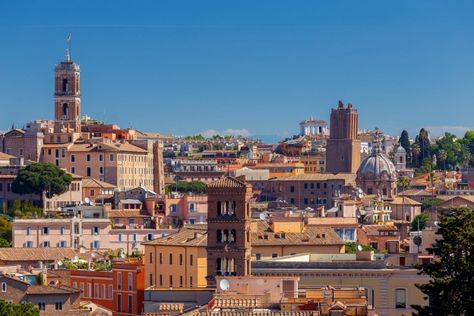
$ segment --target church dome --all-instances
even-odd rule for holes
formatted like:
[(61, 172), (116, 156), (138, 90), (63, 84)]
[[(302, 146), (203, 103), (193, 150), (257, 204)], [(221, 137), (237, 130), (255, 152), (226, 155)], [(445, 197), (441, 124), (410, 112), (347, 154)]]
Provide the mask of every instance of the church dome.
[(401, 146), (398, 146), (396, 153), (401, 154), (406, 154), (406, 150)]
[(392, 161), (385, 154), (378, 152), (380, 153), (374, 153), (369, 156), (362, 161), (360, 166), (357, 172), (357, 179), (362, 180), (368, 179), (373, 180), (380, 179), (395, 180), (397, 176), (396, 169)]

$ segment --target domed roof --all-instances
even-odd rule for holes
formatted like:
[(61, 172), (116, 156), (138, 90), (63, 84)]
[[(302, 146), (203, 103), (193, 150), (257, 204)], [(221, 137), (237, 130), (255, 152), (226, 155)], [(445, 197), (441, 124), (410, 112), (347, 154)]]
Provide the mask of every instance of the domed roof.
[(406, 154), (406, 150), (401, 146), (398, 146), (397, 151), (395, 152), (400, 153)]
[(380, 153), (374, 153), (369, 156), (362, 161), (360, 166), (357, 172), (357, 178), (362, 179), (396, 179), (397, 176), (396, 169), (392, 161), (385, 154), (378, 152)]

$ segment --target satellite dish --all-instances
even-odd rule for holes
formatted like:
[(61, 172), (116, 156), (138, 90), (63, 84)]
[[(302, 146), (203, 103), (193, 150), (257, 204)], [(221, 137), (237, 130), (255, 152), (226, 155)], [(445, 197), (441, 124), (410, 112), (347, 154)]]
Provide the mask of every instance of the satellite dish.
[(360, 245), (358, 245), (357, 248), (359, 252), (363, 250), (363, 247)]
[(262, 220), (266, 220), (268, 216), (266, 213), (262, 212), (261, 214), (260, 212), (259, 218)]
[(90, 202), (90, 198), (86, 197), (84, 201), (85, 201), (86, 204), (90, 204), (91, 200)]
[(230, 286), (230, 282), (226, 279), (222, 279), (219, 283), (219, 285), (221, 289), (221, 290), (225, 291), (229, 290)]
[(434, 222), (435, 227), (439, 228), (439, 222), (437, 221)]
[(61, 260), (56, 263), (60, 266), (64, 265), (63, 264), (63, 262)]

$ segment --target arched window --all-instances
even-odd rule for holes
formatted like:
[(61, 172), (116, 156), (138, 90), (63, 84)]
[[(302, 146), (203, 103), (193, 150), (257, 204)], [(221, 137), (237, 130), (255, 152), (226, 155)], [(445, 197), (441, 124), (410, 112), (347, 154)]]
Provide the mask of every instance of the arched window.
[(236, 243), (236, 230), (234, 229), (232, 229), (230, 235), (229, 241), (234, 243), (235, 241)]
[(63, 79), (62, 86), (62, 92), (67, 93), (69, 92), (69, 84), (67, 79)]
[(222, 232), (221, 230), (217, 230), (217, 242), (220, 242), (218, 243), (222, 242)]
[(223, 271), (223, 260), (221, 258), (217, 258), (216, 261), (216, 275), (221, 275)]
[(223, 236), (223, 240), (224, 242), (228, 242), (229, 240), (229, 232), (226, 228), (226, 230), (224, 230)]
[(64, 118), (68, 117), (69, 108), (67, 103), (64, 103), (62, 107), (62, 113), (63, 117), (66, 117)]

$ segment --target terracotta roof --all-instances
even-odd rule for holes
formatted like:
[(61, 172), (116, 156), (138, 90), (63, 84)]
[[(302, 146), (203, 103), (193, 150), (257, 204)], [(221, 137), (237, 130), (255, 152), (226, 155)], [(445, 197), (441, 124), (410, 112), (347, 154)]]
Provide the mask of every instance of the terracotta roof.
[(71, 145), (68, 149), (68, 151), (73, 152), (79, 152), (102, 151), (107, 152), (114, 151), (123, 152), (146, 153), (148, 152), (141, 148), (126, 142), (122, 143), (120, 142), (108, 143), (104, 143), (76, 142)]
[(269, 181), (317, 181), (338, 180), (344, 180), (349, 183), (355, 183), (356, 176), (355, 174), (347, 173), (330, 174), (328, 173), (319, 173), (315, 174), (302, 174), (286, 177), (282, 177), (275, 179)]
[(16, 157), (2, 152), (0, 152), (0, 160), (11, 160), (9, 159), (14, 158)]
[(366, 232), (369, 235), (379, 235), (379, 232), (382, 231), (398, 231), (397, 227), (393, 225), (363, 225), (362, 228), (362, 230)]
[(200, 246), (207, 247), (207, 225), (197, 225), (195, 226), (186, 226), (180, 229), (177, 233), (155, 239), (151, 241), (145, 242), (144, 245), (168, 245), (181, 246), (185, 244), (187, 246)]
[(244, 188), (248, 185), (246, 183), (236, 178), (228, 176), (227, 176), (215, 181), (208, 184), (207, 185), (208, 188)]
[(112, 184), (93, 178), (87, 177), (85, 178), (83, 178), (83, 188), (97, 188), (112, 189), (116, 188), (116, 186)]
[[(302, 233), (296, 233), (272, 232), (269, 224), (263, 221), (258, 221), (258, 232), (251, 233), (251, 242), (252, 246), (292, 245), (343, 245), (344, 243), (335, 232), (332, 228), (324, 227), (306, 226)], [(176, 233), (144, 243), (144, 245), (151, 245), (198, 246), (207, 247), (207, 225), (195, 225), (184, 227)]]
[(331, 227), (327, 227), (309, 226), (305, 226), (301, 233), (279, 232), (273, 232), (267, 222), (263, 221), (258, 221), (258, 225), (257, 232), (251, 234), (251, 242), (252, 246), (256, 246), (291, 245), (343, 245), (344, 243)]
[(31, 285), (33, 286), (29, 286), (26, 292), (29, 295), (49, 295), (68, 294), (79, 293), (80, 291), (81, 290), (70, 287), (62, 285), (63, 286), (41, 285)]
[(73, 259), (77, 254), (76, 250), (68, 248), (21, 248), (0, 248), (0, 261), (58, 261), (66, 258)]
[(396, 197), (395, 197), (391, 203), (393, 205), (404, 205), (421, 206), (422, 204), (412, 199), (407, 197), (398, 196)]
[(119, 209), (115, 209), (108, 212), (108, 217), (111, 218), (127, 218), (132, 217), (130, 218), (137, 217), (152, 217), (144, 210), (127, 210)]
[(431, 195), (432, 193), (428, 191), (421, 189), (408, 189), (410, 190), (406, 190), (399, 193), (399, 195), (404, 196), (420, 196)]

